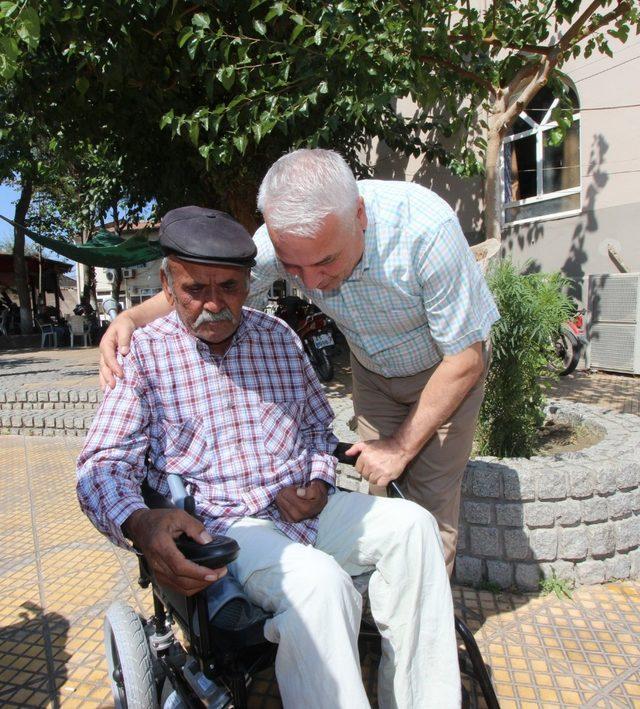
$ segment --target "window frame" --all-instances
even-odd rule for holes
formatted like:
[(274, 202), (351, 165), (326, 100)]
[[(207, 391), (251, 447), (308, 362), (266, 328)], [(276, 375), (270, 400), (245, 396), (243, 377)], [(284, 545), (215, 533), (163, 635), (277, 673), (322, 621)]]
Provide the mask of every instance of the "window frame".
[[(501, 188), (500, 192), (502, 205), (501, 212), (502, 228), (529, 223), (569, 217), (582, 214), (582, 165), (581, 160), (582, 130), (580, 112), (579, 108), (572, 113), (573, 125), (577, 124), (578, 132), (579, 181), (577, 186), (548, 193), (543, 193), (543, 164), (544, 134), (558, 126), (557, 122), (550, 120), (551, 113), (560, 101), (555, 96), (539, 124), (524, 111), (519, 114), (520, 119), (532, 127), (518, 133), (509, 135), (503, 138), (500, 153), (500, 176)], [(504, 145), (531, 136), (535, 136), (536, 180), (537, 194), (523, 199), (508, 202), (504, 202), (505, 182)], [(579, 208), (508, 221), (506, 219), (506, 209), (547, 201), (574, 194), (579, 194)]]

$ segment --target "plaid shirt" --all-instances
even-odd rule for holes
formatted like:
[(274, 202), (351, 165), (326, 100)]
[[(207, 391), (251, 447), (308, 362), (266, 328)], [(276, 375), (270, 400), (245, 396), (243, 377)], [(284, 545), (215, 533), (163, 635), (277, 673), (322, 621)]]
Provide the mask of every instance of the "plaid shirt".
[(197, 511), (210, 533), (223, 533), (237, 519), (248, 516), (270, 519), (291, 539), (311, 545), (316, 540), (317, 518), (291, 524), (282, 520), (274, 501), (278, 492), (288, 485), (305, 486), (314, 478), (335, 485), (335, 459), (331, 454), (337, 442), (329, 429), (334, 415), (298, 340), (288, 326), (276, 318), (246, 308), (228, 351), (221, 358), (212, 354), (206, 344), (189, 333), (174, 312), (135, 332), (129, 354), (123, 360), (124, 378), (108, 391), (95, 417), (78, 462), (77, 491), (81, 507), (99, 530), (120, 546), (129, 546), (120, 527), (135, 510), (145, 508), (139, 489), (144, 478), (162, 494), (168, 494), (167, 474), (176, 473), (183, 478), (188, 493), (194, 495)]
[[(360, 363), (370, 370), (386, 377), (409, 376), (433, 367), (446, 355), (457, 354), (473, 344), (488, 339), (492, 325), (499, 317), (496, 305), (464, 236), (455, 213), (443, 200), (430, 190), (415, 184), (398, 181), (363, 180), (358, 183), (368, 219), (363, 257), (350, 276), (337, 289), (327, 292), (305, 288), (299, 279), (293, 279), (293, 284), (338, 324)], [(259, 303), (274, 280), (288, 277), (275, 255), (266, 227), (261, 226), (254, 238), (258, 247), (258, 261), (252, 272), (252, 304)]]

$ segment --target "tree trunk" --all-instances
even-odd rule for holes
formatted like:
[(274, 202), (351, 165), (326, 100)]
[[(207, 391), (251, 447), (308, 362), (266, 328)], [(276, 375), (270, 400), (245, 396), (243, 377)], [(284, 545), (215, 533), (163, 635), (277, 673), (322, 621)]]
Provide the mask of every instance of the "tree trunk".
[(111, 297), (117, 301), (115, 302), (119, 302), (121, 286), (123, 277), (121, 268), (115, 268), (115, 278), (112, 284), (111, 289)]
[[(20, 332), (24, 335), (31, 334), (33, 330), (33, 319), (28, 280), (27, 267), (25, 256), (25, 233), (21, 227), (14, 227), (14, 236), (13, 259), (15, 286), (18, 294), (20, 311)], [(17, 224), (24, 225), (33, 193), (33, 183), (28, 179), (21, 182), (21, 193), (15, 209), (14, 220)]]
[(258, 190), (254, 184), (247, 184), (239, 185), (235, 184), (233, 189), (228, 192), (226, 196), (229, 211), (235, 219), (247, 229), (252, 235), (257, 229), (260, 223), (257, 218), (257, 194)]
[(501, 195), (500, 154), (502, 142), (502, 134), (493, 125), (489, 131), (485, 162), (484, 201), (484, 222), (485, 238), (501, 240)]

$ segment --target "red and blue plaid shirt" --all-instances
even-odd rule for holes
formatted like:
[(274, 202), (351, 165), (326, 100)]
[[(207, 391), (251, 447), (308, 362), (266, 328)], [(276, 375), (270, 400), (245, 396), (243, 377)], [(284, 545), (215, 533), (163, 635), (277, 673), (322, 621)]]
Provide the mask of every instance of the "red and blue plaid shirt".
[(78, 495), (81, 507), (96, 527), (118, 545), (129, 546), (120, 527), (136, 509), (146, 508), (139, 490), (145, 475), (151, 487), (168, 495), (167, 473), (177, 473), (183, 478), (188, 493), (195, 497), (196, 509), (210, 533), (223, 533), (237, 519), (248, 516), (273, 520), (281, 531), (297, 542), (314, 544), (317, 528), (317, 518), (291, 523), (282, 520), (274, 501), (279, 490), (289, 485), (304, 486), (316, 478), (335, 486), (335, 458), (331, 455), (337, 441), (331, 432), (332, 410), (295, 334), (281, 320), (244, 307), (241, 323), (226, 354), (214, 356), (206, 344), (189, 333), (174, 312), (133, 333), (130, 353), (121, 360), (125, 374), (113, 390), (108, 390), (97, 412), (78, 462)]

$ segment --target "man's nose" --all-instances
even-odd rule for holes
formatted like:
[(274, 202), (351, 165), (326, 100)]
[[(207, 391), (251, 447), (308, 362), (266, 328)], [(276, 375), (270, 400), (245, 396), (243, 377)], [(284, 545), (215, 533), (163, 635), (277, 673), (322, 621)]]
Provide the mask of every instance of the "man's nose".
[(223, 310), (226, 306), (224, 299), (219, 293), (212, 292), (208, 294), (203, 307), (205, 309), (214, 313), (218, 313)]
[(306, 268), (308, 269), (303, 269), (300, 276), (305, 286), (310, 289), (315, 289), (322, 281), (323, 277), (318, 269), (310, 269)]

